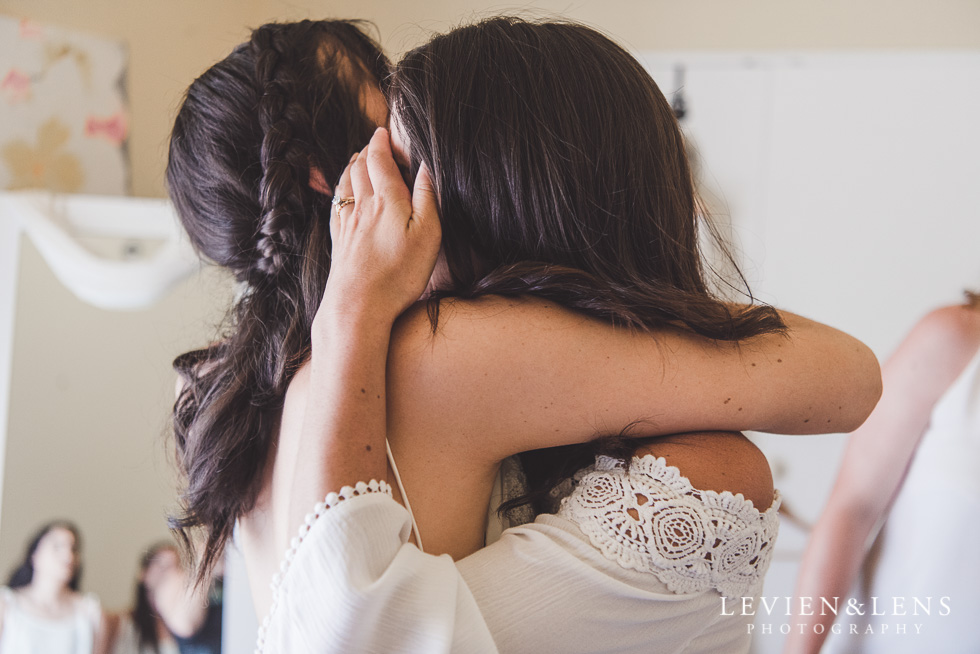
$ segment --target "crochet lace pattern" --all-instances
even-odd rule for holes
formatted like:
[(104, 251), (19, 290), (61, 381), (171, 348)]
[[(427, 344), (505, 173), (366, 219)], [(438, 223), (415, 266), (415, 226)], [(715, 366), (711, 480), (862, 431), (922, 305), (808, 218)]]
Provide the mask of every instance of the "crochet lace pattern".
[(292, 539), (289, 548), (286, 552), (280, 566), (280, 572), (275, 574), (271, 583), (272, 599), (269, 611), (262, 623), (258, 633), (255, 654), (262, 654), (265, 644), (267, 629), (278, 606), (281, 595), (281, 586), (298, 549), (314, 524), (329, 509), (343, 501), (354, 497), (371, 493), (383, 493), (392, 496), (391, 487), (384, 481), (371, 480), (369, 483), (359, 482), (353, 487), (345, 486), (338, 492), (332, 492), (327, 495), (324, 501), (316, 504), (313, 511), (307, 514), (297, 536)]
[(576, 487), (562, 502), (557, 514), (575, 523), (603, 555), (625, 568), (655, 574), (674, 594), (698, 593), (713, 588), (729, 598), (757, 595), (772, 558), (778, 527), (778, 507), (781, 501), (777, 490), (771, 507), (762, 513), (740, 494), (695, 489), (676, 467), (668, 466), (665, 459), (648, 456), (634, 458), (627, 472), (622, 461), (598, 455), (595, 465), (578, 473)]

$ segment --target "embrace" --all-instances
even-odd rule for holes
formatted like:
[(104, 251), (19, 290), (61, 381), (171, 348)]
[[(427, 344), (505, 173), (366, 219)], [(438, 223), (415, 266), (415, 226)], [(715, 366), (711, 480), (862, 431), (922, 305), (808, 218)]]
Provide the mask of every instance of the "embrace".
[[(230, 270), (241, 286), (225, 330), (215, 342), (175, 360), (182, 384), (173, 413), (184, 511), (173, 523), (187, 539), (201, 532), (200, 574), (204, 578), (233, 537), (244, 554), (261, 627), (259, 652), (747, 652), (750, 618), (722, 612), (722, 598), (756, 597), (772, 556), (779, 501), (766, 458), (740, 431), (804, 434), (851, 431), (869, 415), (881, 393), (879, 366), (869, 349), (845, 333), (771, 307), (722, 297), (698, 244), (705, 226), (677, 121), (655, 82), (628, 52), (592, 29), (572, 23), (495, 18), (438, 35), (393, 66), (357, 22), (325, 21), (265, 25), (191, 85), (174, 124), (167, 173), (170, 194), (191, 240), (203, 257)], [(502, 535), (488, 543), (488, 515), (497, 520), (494, 486), (503, 486)]]

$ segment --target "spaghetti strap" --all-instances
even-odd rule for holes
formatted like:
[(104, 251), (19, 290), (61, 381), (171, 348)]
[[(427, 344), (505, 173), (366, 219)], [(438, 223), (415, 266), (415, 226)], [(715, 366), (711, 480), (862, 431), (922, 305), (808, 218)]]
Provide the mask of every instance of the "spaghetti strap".
[(405, 507), (411, 517), (413, 534), (419, 550), (424, 552), (424, 550), (418, 526), (407, 494), (405, 490), (387, 438), (386, 439), (386, 450), (388, 461), (392, 469), (398, 489)]

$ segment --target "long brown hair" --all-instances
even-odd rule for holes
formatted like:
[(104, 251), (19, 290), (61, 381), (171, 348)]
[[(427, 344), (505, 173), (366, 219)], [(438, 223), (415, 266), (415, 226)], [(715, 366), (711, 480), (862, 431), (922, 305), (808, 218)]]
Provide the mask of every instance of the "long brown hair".
[(304, 21), (296, 23), (263, 25), (245, 42), (191, 84), (176, 118), (170, 142), (167, 178), (169, 193), (194, 246), (205, 257), (230, 270), (241, 285), (241, 296), (232, 308), (225, 331), (214, 345), (182, 355), (173, 362), (184, 383), (173, 412), (177, 463), (186, 480), (180, 497), (184, 513), (171, 519), (171, 525), (186, 546), (191, 528), (205, 527), (206, 538), (198, 578), (206, 576), (232, 532), (236, 520), (252, 508), (259, 489), (263, 467), (275, 437), (287, 384), (309, 353), (311, 324), (322, 296), (330, 266), (329, 197), (310, 188), (311, 169), (318, 169), (327, 181), (337, 179), (353, 153), (366, 144), (375, 128), (360, 105), (364, 87), (384, 84), (390, 66), (376, 43), (353, 21)]
[(158, 543), (150, 547), (143, 555), (140, 560), (140, 579), (137, 583), (135, 591), (134, 605), (130, 615), (137, 634), (140, 651), (150, 651), (156, 654), (160, 653), (159, 633), (157, 623), (159, 616), (151, 600), (143, 578), (154, 559), (162, 552), (168, 550), (176, 552), (176, 548), (170, 541)]
[[(681, 132), (668, 101), (637, 60), (607, 37), (585, 26), (564, 22), (533, 23), (518, 18), (500, 17), (453, 30), (408, 53), (396, 67), (389, 90), (393, 117), (408, 143), (413, 174), (423, 162), (431, 173), (439, 199), (444, 251), (452, 283), (433, 294), (428, 308), (435, 329), (440, 299), (449, 297), (471, 298), (486, 294), (539, 296), (611, 322), (647, 331), (674, 324), (715, 340), (736, 341), (785, 328), (774, 309), (757, 305), (735, 310), (712, 293), (698, 240), (700, 210)], [(590, 446), (574, 446), (562, 454), (555, 450), (522, 456), (531, 486), (546, 487), (559, 470), (582, 465), (591, 453)], [(752, 299), (739, 273), (737, 280)], [(554, 463), (567, 458), (568, 467)]]

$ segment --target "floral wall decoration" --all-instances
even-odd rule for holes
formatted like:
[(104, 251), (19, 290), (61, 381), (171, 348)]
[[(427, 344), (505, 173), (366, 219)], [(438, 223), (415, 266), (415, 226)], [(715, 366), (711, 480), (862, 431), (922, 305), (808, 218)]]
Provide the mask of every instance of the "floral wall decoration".
[(128, 122), (125, 89), (127, 51), (123, 43), (83, 33), (0, 15), (0, 189), (45, 189), (58, 192), (119, 195), (129, 191), (129, 168), (127, 152)]

